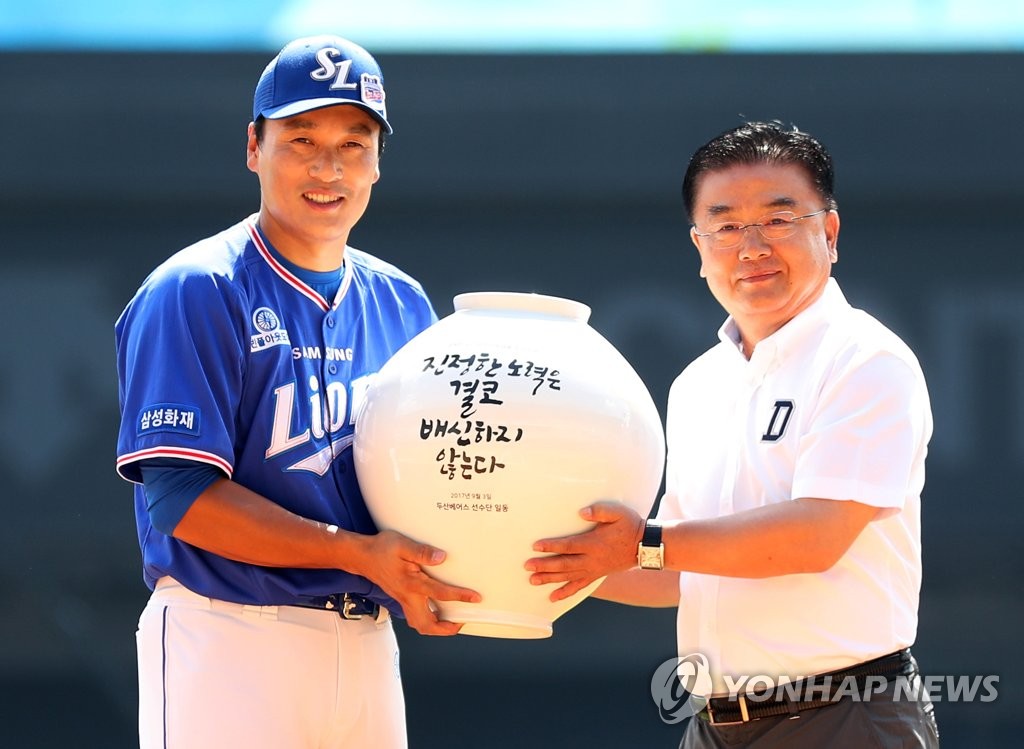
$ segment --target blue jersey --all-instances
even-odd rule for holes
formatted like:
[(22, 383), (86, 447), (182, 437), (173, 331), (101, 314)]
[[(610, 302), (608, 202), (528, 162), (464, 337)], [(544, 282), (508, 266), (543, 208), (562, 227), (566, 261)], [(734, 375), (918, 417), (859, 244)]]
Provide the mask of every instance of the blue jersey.
[(175, 254), (149, 276), (115, 324), (122, 421), (117, 445), (117, 471), (135, 484), (135, 509), (146, 582), (152, 588), (159, 577), (169, 575), (201, 595), (246, 604), (283, 605), (344, 591), (364, 595), (398, 613), (402, 609), (369, 580), (340, 570), (271, 568), (236, 562), (186, 544), (151, 527), (138, 461), (154, 458), (182, 458), (217, 467), (231, 479), (299, 515), (359, 533), (376, 533), (359, 489), (351, 456), (355, 415), (369, 378), (408, 340), (438, 319), (420, 284), (393, 266), (350, 247), (345, 250), (342, 283), (332, 305), (279, 263), (252, 218)]

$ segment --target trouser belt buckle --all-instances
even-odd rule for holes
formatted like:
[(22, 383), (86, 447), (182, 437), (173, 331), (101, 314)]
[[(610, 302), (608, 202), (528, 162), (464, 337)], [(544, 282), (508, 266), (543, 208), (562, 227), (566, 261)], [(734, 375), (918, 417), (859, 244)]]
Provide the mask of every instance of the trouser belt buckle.
[(716, 720), (712, 705), (712, 700), (708, 699), (706, 707), (708, 718), (708, 722), (712, 725), (718, 726), (739, 725), (750, 721), (746, 697), (744, 693), (739, 693), (737, 700), (740, 712), (740, 720), (727, 721), (721, 720)]
[(343, 595), (341, 603), (340, 614), (345, 620), (360, 620), (366, 617), (377, 618), (379, 611), (379, 605), (362, 598), (358, 598), (347, 593)]

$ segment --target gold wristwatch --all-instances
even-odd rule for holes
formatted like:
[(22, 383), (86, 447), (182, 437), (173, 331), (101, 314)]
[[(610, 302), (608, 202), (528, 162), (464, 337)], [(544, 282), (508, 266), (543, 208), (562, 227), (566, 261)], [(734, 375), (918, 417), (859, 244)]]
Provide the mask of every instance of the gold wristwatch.
[(664, 545), (662, 537), (662, 526), (659, 521), (648, 519), (645, 524), (643, 536), (638, 546), (637, 557), (638, 565), (641, 569), (660, 570), (664, 568)]

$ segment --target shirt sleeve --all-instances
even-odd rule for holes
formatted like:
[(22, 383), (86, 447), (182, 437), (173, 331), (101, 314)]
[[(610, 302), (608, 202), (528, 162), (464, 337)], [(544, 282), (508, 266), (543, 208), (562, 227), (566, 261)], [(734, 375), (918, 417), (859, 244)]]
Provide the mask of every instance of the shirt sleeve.
[(166, 271), (149, 280), (118, 320), (116, 332), (122, 418), (118, 437), (117, 468), (122, 477), (137, 483), (143, 480), (136, 462), (149, 458), (181, 458), (214, 466), (230, 477), (234, 468), (235, 411), (242, 387), (244, 360), (241, 323), (246, 318), (242, 304), (229, 289), (229, 285), (199, 270)]
[(173, 535), (175, 528), (201, 493), (216, 480), (224, 476), (220, 470), (205, 464), (176, 459), (149, 459), (138, 462), (142, 476), (147, 503), (147, 508), (153, 527), (168, 536)]
[(861, 362), (853, 362), (826, 385), (810, 425), (801, 438), (792, 488), (792, 498), (808, 497), (857, 501), (882, 508), (899, 508), (915, 489), (913, 484), (923, 463), (931, 426), (930, 409), (923, 380), (918, 370), (893, 353), (880, 352)]

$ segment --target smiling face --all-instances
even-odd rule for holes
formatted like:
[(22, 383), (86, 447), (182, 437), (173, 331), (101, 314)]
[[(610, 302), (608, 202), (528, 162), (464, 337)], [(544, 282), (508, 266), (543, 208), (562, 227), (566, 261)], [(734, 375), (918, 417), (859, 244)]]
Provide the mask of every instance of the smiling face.
[(833, 210), (796, 221), (793, 233), (782, 239), (765, 239), (755, 226), (745, 229), (737, 247), (719, 248), (714, 238), (697, 235), (725, 222), (742, 226), (760, 222), (764, 216), (781, 212), (802, 216), (827, 207), (805, 170), (797, 164), (737, 164), (736, 165), (703, 173), (696, 186), (693, 216), (696, 226), (690, 235), (701, 257), (701, 272), (715, 298), (737, 323), (748, 357), (756, 343), (775, 332), (821, 296), (837, 258), (838, 214)]
[(362, 216), (368, 204), (372, 187), (379, 178), (378, 144), (381, 128), (374, 118), (359, 107), (340, 105), (314, 110), (287, 118), (266, 120), (261, 141), (257, 139), (254, 125), (249, 126), (247, 150), (247, 167), (258, 175), (261, 188), (259, 225), (275, 248), (291, 261), (310, 270), (331, 270), (339, 266), (350, 231)]

